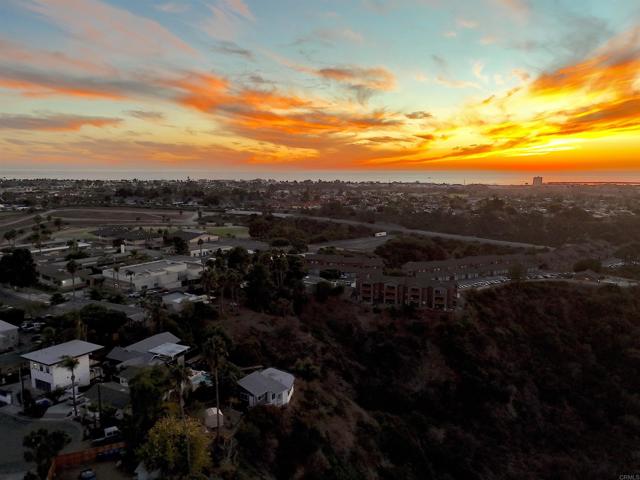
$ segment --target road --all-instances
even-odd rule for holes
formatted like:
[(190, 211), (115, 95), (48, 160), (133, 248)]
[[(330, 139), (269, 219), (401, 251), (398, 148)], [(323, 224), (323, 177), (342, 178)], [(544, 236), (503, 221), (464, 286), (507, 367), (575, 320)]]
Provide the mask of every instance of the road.
[[(437, 237), (468, 242), (475, 242), (493, 245), (521, 248), (545, 249), (550, 247), (534, 244), (493, 239), (464, 235), (455, 234), (408, 228), (397, 224), (381, 223), (371, 223), (353, 220), (341, 219), (337, 219), (326, 217), (311, 216), (299, 214), (281, 213), (273, 213), (273, 216), (281, 218), (298, 217), (321, 221), (339, 223), (367, 227), (374, 231), (401, 232), (399, 233), (416, 234), (431, 237)], [(249, 215), (254, 214), (261, 215), (261, 212), (238, 210), (231, 210), (226, 213), (240, 215)]]
[[(172, 225), (197, 225), (197, 212), (184, 211), (182, 216), (177, 210), (134, 208), (78, 208), (53, 209), (6, 222), (0, 221), (0, 233), (9, 229), (29, 226), (37, 214), (45, 219), (48, 215), (61, 218), (67, 223), (89, 225), (129, 224), (136, 225), (161, 224), (162, 216), (170, 216)], [(417, 229), (411, 229), (400, 225), (387, 223), (377, 223), (373, 224), (362, 221), (313, 216), (291, 213), (274, 213), (274, 217), (287, 218), (296, 217), (351, 225), (364, 226), (374, 231), (383, 231), (416, 234), (429, 237), (435, 237), (468, 242), (475, 242), (499, 246), (540, 249), (551, 248), (546, 246), (521, 242), (516, 242), (472, 236)], [(236, 215), (262, 215), (259, 211), (236, 210), (229, 210), (225, 213)], [(71, 212), (81, 212), (80, 216), (71, 214)], [(202, 214), (207, 215), (207, 211)]]
[(72, 421), (66, 420), (36, 420), (16, 417), (10, 414), (4, 414), (0, 408), (0, 437), (3, 441), (0, 465), (0, 478), (9, 478), (9, 474), (22, 473), (27, 471), (30, 465), (24, 461), (23, 454), (22, 440), (24, 436), (31, 432), (40, 428), (46, 429), (50, 431), (59, 430), (66, 432), (71, 438), (72, 442), (62, 451), (65, 452), (80, 450), (85, 447), (82, 441), (82, 427), (78, 424)]
[(197, 223), (197, 212), (185, 211), (180, 215), (179, 210), (135, 208), (97, 208), (69, 207), (38, 212), (4, 222), (0, 218), (0, 233), (13, 229), (18, 229), (32, 226), (34, 218), (39, 215), (43, 219), (50, 215), (55, 218), (60, 218), (66, 223), (96, 226), (114, 224), (146, 225), (150, 224), (166, 226), (162, 221), (162, 216), (169, 216), (173, 225), (191, 225)]

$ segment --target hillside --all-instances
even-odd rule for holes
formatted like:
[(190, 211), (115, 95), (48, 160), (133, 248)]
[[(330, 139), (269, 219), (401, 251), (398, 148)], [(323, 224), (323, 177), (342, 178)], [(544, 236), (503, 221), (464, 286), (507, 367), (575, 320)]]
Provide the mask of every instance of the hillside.
[(514, 285), (470, 295), (466, 310), (452, 319), (445, 315), (423, 320), (372, 312), (337, 299), (307, 304), (298, 318), (280, 318), (256, 314), (223, 320), (235, 343), (231, 359), (238, 365), (270, 364), (294, 371), (298, 379), (293, 404), (286, 410), (253, 409), (238, 434), (237, 469), (227, 471), (226, 478), (384, 479), (613, 478), (637, 468), (640, 453), (634, 447), (640, 435), (640, 377), (640, 291), (605, 287), (597, 289), (555, 283)]

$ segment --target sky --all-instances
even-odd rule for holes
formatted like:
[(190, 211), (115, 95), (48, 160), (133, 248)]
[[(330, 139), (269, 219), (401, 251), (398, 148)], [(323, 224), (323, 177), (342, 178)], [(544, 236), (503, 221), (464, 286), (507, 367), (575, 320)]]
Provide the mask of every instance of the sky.
[(148, 171), (190, 169), (245, 172), (386, 171), (615, 172), (622, 178), (640, 174), (640, 3), (636, 0), (325, 0), (0, 0), (0, 170), (69, 171), (88, 168)]

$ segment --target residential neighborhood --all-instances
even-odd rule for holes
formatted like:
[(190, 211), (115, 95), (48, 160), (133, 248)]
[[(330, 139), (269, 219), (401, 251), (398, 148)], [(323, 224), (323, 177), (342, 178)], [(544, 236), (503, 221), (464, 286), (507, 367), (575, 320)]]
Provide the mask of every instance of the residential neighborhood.
[[(12, 185), (0, 191), (9, 206), (31, 194), (33, 211), (10, 210), (0, 221), (0, 232), (7, 232), (0, 257), (0, 435), (20, 425), (25, 434), (15, 440), (11, 460), (0, 474), (22, 475), (32, 467), (21, 456), (21, 438), (40, 425), (67, 433), (69, 440), (51, 459), (52, 470), (60, 479), (79, 469), (109, 469), (103, 478), (153, 478), (162, 462), (150, 446), (162, 433), (187, 427), (194, 443), (207, 445), (213, 473), (242, 468), (238, 459), (257, 454), (262, 443), (299, 431), (311, 436), (323, 419), (314, 417), (318, 402), (335, 402), (321, 415), (357, 418), (352, 399), (328, 400), (327, 395), (352, 396), (355, 371), (337, 352), (355, 335), (348, 351), (360, 361), (390, 355), (389, 347), (374, 344), (368, 335), (379, 335), (378, 344), (390, 332), (421, 331), (437, 324), (455, 325), (480, 292), (497, 293), (503, 288), (597, 288), (608, 285), (631, 291), (637, 284), (640, 249), (634, 242), (615, 244), (598, 238), (555, 245), (533, 239), (439, 233), (394, 223), (368, 222), (396, 202), (417, 199), (458, 205), (449, 215), (461, 215), (462, 197), (474, 215), (501, 215), (522, 204), (525, 193), (532, 205), (549, 203), (542, 196), (566, 191), (566, 187), (538, 186), (536, 191), (450, 187), (444, 197), (440, 186), (396, 185), (388, 198), (389, 186), (366, 184), (281, 184), (269, 182), (200, 182), (189, 184), (221, 192), (225, 209), (197, 203), (151, 205), (142, 196), (133, 203), (120, 182), (100, 184), (100, 192), (113, 187), (123, 194), (117, 205), (105, 206), (90, 193), (97, 185), (86, 184), (87, 195), (73, 205), (45, 211), (45, 191), (64, 187), (56, 183), (29, 188)], [(363, 386), (358, 402), (388, 401), (375, 389)], [(258, 209), (262, 195), (268, 195), (281, 212)], [(341, 198), (354, 214), (338, 209), (331, 198)], [(575, 213), (575, 204), (557, 200), (559, 208)], [(252, 195), (224, 197), (242, 186)], [(321, 435), (333, 436), (328, 422)], [(606, 222), (623, 221), (613, 214)], [(177, 187), (171, 198), (180, 198)]]

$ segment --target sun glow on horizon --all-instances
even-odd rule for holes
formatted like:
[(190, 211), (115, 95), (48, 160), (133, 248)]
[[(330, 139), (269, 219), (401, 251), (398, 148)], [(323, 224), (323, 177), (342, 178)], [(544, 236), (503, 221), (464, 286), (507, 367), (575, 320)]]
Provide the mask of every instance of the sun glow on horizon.
[[(583, 14), (562, 3), (568, 14), (561, 25), (554, 16), (558, 8), (548, 0), (525, 2), (529, 8), (516, 10), (507, 2), (459, 0), (449, 3), (402, 0), (374, 8), (368, 1), (331, 3), (331, 15), (315, 6), (281, 0), (268, 7), (259, 1), (213, 0), (186, 3), (178, 10), (144, 0), (134, 7), (121, 0), (87, 0), (74, 4), (61, 0), (27, 0), (0, 6), (0, 56), (0, 166), (25, 168), (96, 166), (118, 168), (183, 168), (303, 170), (576, 170), (640, 170), (640, 19), (632, 1), (621, 1), (618, 9), (607, 9), (594, 0), (587, 1), (590, 16), (609, 28), (584, 27)], [(470, 15), (461, 23), (459, 12), (463, 7)]]

